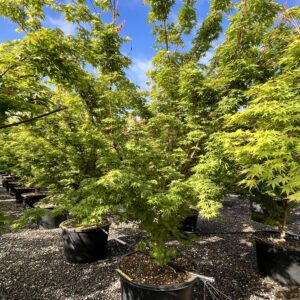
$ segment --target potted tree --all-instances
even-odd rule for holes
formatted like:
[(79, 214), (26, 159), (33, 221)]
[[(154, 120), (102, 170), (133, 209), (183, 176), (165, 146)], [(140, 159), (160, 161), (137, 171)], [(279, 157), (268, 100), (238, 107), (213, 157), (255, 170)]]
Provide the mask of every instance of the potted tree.
[(299, 284), (300, 275), (299, 262), (299, 237), (286, 232), (289, 213), (299, 202), (299, 102), (299, 28), (293, 23), (299, 12), (298, 7), (286, 9), (274, 1), (241, 1), (238, 5), (239, 9), (228, 28), (225, 41), (218, 47), (212, 60), (208, 77), (215, 101), (209, 117), (215, 121), (214, 133), (207, 144), (207, 153), (196, 168), (197, 174), (209, 177), (224, 194), (234, 192), (248, 199), (255, 198), (255, 203), (268, 205), (268, 220), (279, 227), (279, 232), (259, 233), (256, 239), (258, 268), (260, 272), (286, 284)]
[[(227, 117), (226, 126), (229, 131), (216, 134), (213, 138), (223, 145), (224, 153), (235, 160), (238, 167), (240, 178), (240, 185), (249, 189), (256, 198), (255, 201), (259, 203), (268, 203), (268, 218), (278, 226), (279, 232), (259, 232), (255, 238), (258, 269), (261, 274), (270, 276), (283, 284), (300, 285), (300, 250), (299, 235), (287, 233), (287, 229), (289, 213), (300, 201), (300, 192), (299, 176), (300, 164), (299, 155), (300, 139), (298, 127), (300, 119), (298, 99), (300, 88), (295, 88), (294, 83), (299, 81), (299, 33), (296, 28), (285, 32), (286, 45), (276, 63), (279, 72), (263, 84), (253, 85), (245, 94), (250, 100), (246, 109)], [(285, 14), (287, 20), (293, 16), (293, 10), (288, 10)]]
[[(30, 162), (32, 167), (30, 183), (36, 186), (44, 186), (49, 188), (49, 193), (42, 202), (56, 207), (50, 212), (52, 216), (69, 214), (71, 219), (61, 224), (64, 243), (64, 249), (66, 257), (69, 262), (89, 262), (104, 258), (107, 250), (107, 241), (109, 222), (104, 216), (113, 209), (102, 196), (95, 183), (104, 173), (104, 172), (121, 161), (108, 139), (100, 133), (98, 127), (92, 124), (88, 112), (76, 96), (72, 99), (67, 99), (70, 108), (59, 116), (52, 116), (47, 119), (36, 123), (35, 128), (26, 130), (27, 140), (18, 145), (16, 153), (22, 153), (23, 159), (26, 163)], [(49, 216), (49, 210), (44, 207), (36, 207), (25, 213), (15, 226), (23, 226), (29, 222), (43, 221), (45, 216)], [(97, 203), (97, 211), (93, 213), (88, 208), (91, 203)], [(30, 145), (35, 148), (35, 152), (26, 152)], [(54, 160), (57, 164), (53, 167)], [(47, 155), (44, 154), (47, 148)], [(24, 168), (21, 163), (20, 167)]]
[(54, 204), (48, 203), (43, 203), (40, 201), (34, 205), (35, 208), (39, 208), (43, 209), (47, 211), (47, 214), (43, 215), (39, 220), (38, 218), (38, 225), (39, 229), (51, 229), (58, 228), (61, 223), (67, 219), (67, 214), (63, 213), (58, 214), (57, 210), (55, 214), (53, 212), (56, 207)]
[[(102, 215), (106, 213), (106, 208), (103, 204), (102, 211), (100, 207), (97, 214), (91, 215), (85, 207), (89, 201), (98, 203), (102, 201), (97, 195), (93, 185), (97, 178), (103, 174), (103, 168), (96, 166), (112, 160), (110, 147), (98, 130), (91, 122), (89, 116), (82, 103), (76, 97), (66, 100), (72, 107), (59, 116), (53, 116), (48, 119), (37, 122), (33, 128), (18, 129), (22, 143), (16, 143), (16, 155), (22, 157), (19, 167), (21, 171), (26, 168), (27, 164), (31, 164), (31, 174), (26, 175), (31, 185), (49, 187), (48, 195), (43, 195), (43, 203), (35, 204), (41, 199), (40, 194), (22, 194), (26, 202), (32, 209), (25, 211), (19, 220), (15, 223), (13, 227), (21, 227), (31, 223), (38, 222), (40, 226), (44, 226), (46, 221), (46, 226), (57, 226), (62, 219), (57, 220), (58, 216), (69, 214), (72, 219), (62, 224), (65, 253), (68, 262), (90, 262), (104, 257), (106, 250), (108, 227), (104, 223), (104, 229), (101, 225), (102, 221)], [(25, 150), (34, 148), (33, 152)], [(24, 142), (24, 135), (27, 136)]]
[[(104, 198), (97, 188), (96, 181), (111, 170), (122, 164), (128, 127), (128, 118), (138, 116), (142, 118), (147, 111), (144, 105), (145, 100), (135, 86), (126, 78), (124, 70), (131, 61), (121, 53), (120, 48), (125, 39), (118, 36), (123, 24), (118, 26), (116, 9), (106, 1), (94, 2), (95, 8), (112, 11), (113, 22), (106, 24), (101, 21), (100, 14), (90, 10), (90, 4), (80, 0), (80, 6), (75, 2), (69, 4), (49, 2), (37, 5), (36, 11), (30, 15), (34, 22), (24, 23), (24, 18), (12, 18), (29, 32), (24, 38), (16, 43), (17, 52), (29, 58), (26, 62), (27, 69), (43, 78), (48, 77), (52, 87), (47, 93), (49, 106), (56, 107), (63, 104), (67, 109), (58, 115), (50, 115), (26, 127), (12, 128), (9, 133), (13, 140), (17, 157), (19, 173), (26, 178), (26, 182), (37, 187), (43, 186), (49, 189), (46, 200), (55, 205), (54, 214), (58, 211), (68, 213), (72, 219), (62, 224), (67, 260), (74, 262), (88, 262), (101, 258), (105, 254), (109, 222), (106, 217), (108, 211), (113, 210), (111, 197)], [(67, 36), (59, 29), (42, 28), (40, 18), (45, 7), (44, 4), (65, 15), (68, 21), (78, 25), (78, 35)], [(16, 227), (39, 218), (47, 211), (37, 208), (24, 212)], [(84, 65), (90, 64), (95, 72), (88, 72)], [(97, 204), (97, 209), (91, 213), (88, 206)], [(77, 235), (76, 245), (70, 246), (70, 241), (75, 239)], [(26, 2), (22, 11), (27, 12)], [(91, 26), (84, 30), (88, 21)]]
[[(181, 230), (184, 221), (190, 214), (190, 206), (195, 205), (203, 217), (211, 218), (216, 216), (220, 207), (221, 191), (217, 189), (211, 181), (195, 173), (194, 168), (197, 164), (200, 155), (205, 152), (204, 144), (211, 129), (209, 119), (210, 103), (204, 82), (204, 73), (198, 64), (198, 59), (209, 49), (213, 39), (205, 39), (205, 47), (201, 49), (203, 33), (214, 29), (214, 36), (217, 37), (222, 17), (222, 12), (228, 8), (228, 2), (220, 7), (213, 1), (209, 18), (200, 29), (194, 42), (195, 48), (190, 53), (184, 53), (178, 50), (183, 44), (182, 35), (191, 33), (196, 24), (194, 1), (185, 1), (179, 12), (179, 24), (173, 24), (168, 17), (175, 1), (147, 1), (151, 8), (149, 20), (155, 26), (157, 54), (152, 61), (153, 68), (149, 73), (151, 84), (149, 109), (151, 116), (145, 119), (131, 119), (128, 131), (129, 139), (125, 146), (126, 151), (121, 165), (100, 178), (97, 183), (105, 196), (114, 199), (115, 205), (123, 208), (120, 218), (135, 222), (147, 235), (146, 239), (136, 245), (136, 252), (127, 255), (121, 259), (118, 271), (120, 276), (122, 291), (122, 299), (192, 299), (196, 277), (187, 271), (192, 271), (190, 264), (173, 264), (176, 254), (176, 248), (167, 243), (173, 240), (187, 243), (186, 236)], [(212, 22), (213, 17), (217, 12), (221, 17), (218, 22)], [(217, 26), (211, 26), (211, 22)]]

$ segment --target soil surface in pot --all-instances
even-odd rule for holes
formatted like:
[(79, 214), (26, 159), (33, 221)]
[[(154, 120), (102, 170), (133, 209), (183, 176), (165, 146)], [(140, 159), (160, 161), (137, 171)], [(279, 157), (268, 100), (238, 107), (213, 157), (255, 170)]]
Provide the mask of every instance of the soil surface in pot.
[(110, 222), (103, 222), (103, 224), (79, 224), (75, 222), (72, 220), (68, 220), (66, 221), (65, 221), (59, 226), (63, 229), (86, 229), (86, 230), (90, 229), (94, 229), (99, 227), (100, 228), (108, 224)]
[(281, 239), (279, 233), (275, 233), (259, 232), (261, 233), (257, 233), (256, 236), (263, 241), (267, 243), (270, 243), (276, 246), (279, 246), (286, 249), (291, 249), (291, 248), (295, 249), (300, 250), (300, 239), (294, 238), (290, 236), (286, 235), (285, 239)]
[(38, 208), (45, 209), (53, 209), (57, 206), (55, 204), (49, 203), (48, 203), (39, 202), (34, 205), (34, 206)]
[(122, 260), (120, 264), (120, 269), (127, 275), (135, 281), (142, 284), (155, 285), (173, 285), (182, 283), (186, 281), (190, 278), (190, 275), (183, 270), (193, 271), (195, 270), (194, 265), (186, 258), (181, 256), (176, 258), (172, 261), (172, 265), (174, 268), (170, 266), (161, 266), (152, 258), (148, 255), (140, 252), (136, 252), (131, 255), (125, 256)]
[(39, 196), (45, 196), (43, 195), (47, 196), (47, 194), (46, 193), (38, 192), (30, 192), (28, 193), (24, 193), (23, 196), (24, 197)]

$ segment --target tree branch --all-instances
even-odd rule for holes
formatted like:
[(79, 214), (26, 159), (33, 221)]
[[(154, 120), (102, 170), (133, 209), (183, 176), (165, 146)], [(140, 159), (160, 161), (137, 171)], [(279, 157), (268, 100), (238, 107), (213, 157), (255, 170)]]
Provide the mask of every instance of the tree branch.
[(10, 124), (0, 126), (0, 129), (2, 129), (17, 126), (22, 124), (31, 122), (36, 120), (50, 115), (66, 109), (68, 108), (64, 106), (61, 107), (51, 111), (37, 116), (26, 120)]
[(20, 64), (15, 64), (10, 66), (0, 74), (0, 78), (2, 78), (6, 73), (12, 69), (13, 69), (19, 65)]
[(26, 57), (22, 57), (24, 58), (21, 58), (19, 62), (9, 66), (8, 68), (1, 73), (0, 74), (0, 78), (2, 78), (6, 73), (12, 69), (13, 69), (19, 66), (21, 64), (19, 63), (23, 61), (27, 58)]

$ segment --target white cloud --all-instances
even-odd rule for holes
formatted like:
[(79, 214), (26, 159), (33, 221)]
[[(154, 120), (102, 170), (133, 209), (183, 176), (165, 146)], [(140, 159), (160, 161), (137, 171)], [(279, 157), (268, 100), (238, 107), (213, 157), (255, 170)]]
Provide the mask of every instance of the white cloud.
[(55, 18), (48, 16), (48, 18), (49, 24), (55, 27), (59, 28), (66, 34), (74, 35), (76, 32), (76, 25), (65, 20), (64, 16), (62, 15), (58, 16), (60, 17)]
[(146, 75), (147, 71), (148, 71), (152, 69), (152, 60), (150, 59), (133, 58), (132, 60), (132, 64), (129, 68), (127, 74), (128, 72), (128, 75), (129, 79), (142, 88), (148, 88), (147, 84), (145, 83), (149, 80)]

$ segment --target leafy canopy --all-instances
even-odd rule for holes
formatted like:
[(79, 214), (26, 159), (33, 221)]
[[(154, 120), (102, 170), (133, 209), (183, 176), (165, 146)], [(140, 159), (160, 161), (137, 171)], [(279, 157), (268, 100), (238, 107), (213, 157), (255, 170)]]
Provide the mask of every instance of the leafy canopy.
[[(133, 221), (148, 234), (148, 239), (139, 245), (140, 249), (148, 248), (153, 257), (164, 265), (176, 251), (167, 244), (170, 239), (185, 240), (179, 229), (183, 220), (190, 213), (190, 205), (197, 206), (202, 216), (209, 218), (217, 216), (223, 196), (232, 191), (246, 197), (251, 193), (261, 197), (280, 198), (299, 201), (299, 29), (293, 22), (299, 11), (295, 8), (288, 10), (273, 0), (242, 1), (235, 3), (228, 1), (210, 1), (210, 14), (197, 30), (196, 0), (181, 1), (176, 24), (170, 16), (176, 0), (145, 1), (150, 7), (149, 19), (156, 37), (156, 54), (152, 61), (153, 69), (148, 72), (151, 84), (147, 103), (142, 92), (126, 78), (125, 71), (131, 60), (120, 52), (120, 46), (127, 40), (119, 35), (122, 25), (117, 25), (119, 13), (112, 1), (93, 1), (93, 8), (85, 1), (74, 1), (68, 4), (57, 1), (11, 1), (7, 8), (0, 2), (4, 15), (17, 23), (27, 33), (23, 39), (2, 45), (3, 58), (0, 62), (4, 84), (12, 89), (10, 93), (1, 91), (3, 101), (2, 122), (11, 122), (13, 118), (23, 118), (62, 104), (69, 109), (30, 125), (14, 128), (2, 132), (1, 164), (21, 175), (28, 183), (50, 188), (48, 200), (57, 203), (57, 211), (67, 210), (78, 224), (102, 223), (110, 213), (120, 220)], [(63, 14), (67, 20), (77, 26), (76, 35), (66, 35), (60, 30), (43, 28), (44, 10), (47, 6)], [(206, 67), (200, 61), (221, 33), (223, 16), (233, 11), (224, 42), (217, 48), (210, 64)], [(102, 11), (111, 11), (112, 23), (103, 23), (101, 18)], [(192, 36), (192, 49), (186, 49), (184, 35)], [(29, 212), (19, 222), (26, 222), (30, 216)], [(96, 72), (88, 72), (86, 66), (92, 66)], [(10, 64), (12, 56), (17, 65)], [(31, 75), (23, 81), (23, 75)]]

